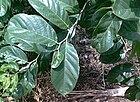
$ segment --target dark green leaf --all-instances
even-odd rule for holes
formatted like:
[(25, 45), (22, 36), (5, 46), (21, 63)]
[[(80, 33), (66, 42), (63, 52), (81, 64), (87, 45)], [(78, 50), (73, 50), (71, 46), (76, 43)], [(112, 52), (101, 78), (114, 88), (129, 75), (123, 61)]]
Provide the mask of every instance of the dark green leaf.
[[(109, 64), (113, 64), (119, 61), (124, 58), (125, 55), (125, 53), (121, 50), (123, 49), (120, 49), (115, 52), (111, 54), (105, 55), (107, 54), (102, 53), (104, 54), (101, 54), (99, 59), (102, 63)], [(122, 56), (123, 54), (124, 56)], [(106, 51), (106, 53), (107, 53), (107, 52)]]
[(75, 49), (72, 44), (71, 44), (67, 42), (66, 42), (61, 46), (60, 51), (60, 52), (64, 54), (64, 59), (63, 61), (58, 68), (54, 69), (52, 67), (51, 72), (51, 79), (53, 84), (57, 91), (63, 95), (65, 95), (72, 91), (75, 86), (78, 79), (80, 67), (79, 66), (79, 61), (77, 53)]
[(70, 28), (71, 23), (69, 19), (69, 17), (67, 13), (63, 8), (64, 7), (61, 7), (59, 3), (54, 0), (28, 0), (29, 2), (36, 11), (40, 13), (43, 17), (47, 19), (55, 25), (61, 28), (62, 29), (66, 29)]
[[(110, 7), (112, 5), (112, 1), (110, 0), (103, 0), (105, 1), (101, 0), (93, 0), (91, 4), (91, 2), (89, 2), (84, 10), (84, 13), (83, 11), (82, 16), (80, 20), (80, 25), (85, 28), (86, 28), (87, 31), (89, 31), (89, 33), (92, 33), (95, 28), (95, 25), (96, 27), (102, 17), (106, 14), (106, 12), (111, 10)], [(82, 1), (80, 0), (79, 2), (81, 3)]]
[(124, 63), (126, 64), (121, 64), (116, 66), (109, 72), (107, 76), (107, 80), (111, 83), (119, 83), (123, 81), (127, 78), (128, 78), (132, 77), (134, 69), (132, 64), (128, 63)]
[(129, 90), (128, 88), (125, 93), (125, 97), (132, 101), (134, 101), (137, 97), (138, 93), (139, 95), (140, 89), (135, 86), (131, 86), (130, 88), (129, 86)]
[(9, 23), (7, 29), (8, 33), (12, 34), (11, 39), (14, 37), (14, 38), (19, 40), (20, 41), (24, 42), (30, 45), (31, 43), (40, 44), (44, 44), (50, 47), (51, 46), (55, 45), (57, 42), (57, 37), (55, 32), (51, 26), (44, 20), (41, 17), (34, 15), (18, 14), (13, 17), (12, 18)]
[(20, 64), (24, 64), (28, 62), (28, 60), (26, 54), (21, 50), (20, 49), (13, 46), (5, 46), (7, 47), (2, 47), (0, 50), (0, 56), (3, 56), (5, 61), (7, 62), (11, 62), (14, 61), (15, 62), (16, 61)]
[(10, 2), (11, 4), (10, 0), (0, 0), (0, 17), (5, 15), (7, 11), (10, 6)]
[(124, 20), (121, 28), (119, 32), (119, 36), (120, 35), (129, 40), (136, 41), (140, 41), (140, 20), (131, 21), (125, 20)]
[(60, 6), (61, 6), (66, 10), (71, 13), (78, 13), (79, 12), (79, 8), (77, 0), (57, 0), (55, 1), (59, 2)]
[(96, 28), (95, 29), (93, 34), (98, 36), (93, 40), (92, 44), (93, 42), (93, 47), (95, 47), (96, 48), (98, 52), (102, 53), (108, 51), (112, 46), (113, 48), (115, 37), (117, 36), (115, 35), (119, 33), (118, 32), (121, 26), (122, 22), (121, 20), (113, 15), (112, 12), (107, 12), (104, 16), (100, 21)]
[(132, 20), (140, 18), (140, 7), (139, 3), (140, 5), (140, 0), (122, 0), (124, 1), (120, 0), (115, 0), (115, 2), (113, 6), (113, 10), (114, 14), (123, 19), (128, 19)]

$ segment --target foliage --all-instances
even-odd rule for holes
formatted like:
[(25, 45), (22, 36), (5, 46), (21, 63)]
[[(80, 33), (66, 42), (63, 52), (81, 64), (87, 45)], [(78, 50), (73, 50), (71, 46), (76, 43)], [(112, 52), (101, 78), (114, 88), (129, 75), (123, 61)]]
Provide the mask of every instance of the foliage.
[[(139, 59), (140, 55), (139, 49), (140, 37), (140, 9), (139, 0), (72, 0), (0, 0), (0, 74), (1, 78), (0, 81), (1, 97), (11, 96), (14, 98), (18, 98), (23, 96), (32, 91), (32, 90), (36, 85), (36, 79), (39, 74), (43, 73), (43, 71), (48, 70), (51, 72), (51, 79), (52, 83), (57, 91), (63, 95), (65, 95), (72, 91), (74, 88), (78, 79), (80, 67), (79, 66), (79, 60), (77, 52), (71, 42), (75, 34), (77, 25), (83, 26), (92, 37), (91, 44), (100, 54), (100, 59), (102, 63), (108, 64), (113, 64), (123, 59), (127, 53), (126, 42), (131, 40), (133, 48), (132, 51), (131, 58), (135, 56)], [(127, 85), (131, 87), (126, 91), (126, 97), (132, 100), (139, 99), (140, 89), (140, 80), (139, 75), (134, 74), (134, 70), (133, 65), (129, 63), (126, 63), (115, 66), (109, 73), (107, 78), (109, 82), (114, 83), (121, 83)]]

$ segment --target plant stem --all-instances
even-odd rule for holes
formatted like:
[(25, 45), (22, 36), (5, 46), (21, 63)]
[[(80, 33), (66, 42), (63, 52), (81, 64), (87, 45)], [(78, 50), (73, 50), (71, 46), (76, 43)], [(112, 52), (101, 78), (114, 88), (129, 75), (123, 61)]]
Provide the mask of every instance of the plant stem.
[(87, 1), (84, 5), (78, 16), (76, 21), (75, 22), (72, 26), (72, 27), (68, 29), (68, 33), (66, 37), (60, 42), (58, 44), (58, 49), (57, 47), (56, 51), (60, 51), (59, 50), (62, 44), (63, 43), (68, 40), (69, 35), (72, 34), (76, 27), (78, 23), (78, 22), (81, 18), (83, 12), (86, 6), (90, 1), (91, 0), (87, 0)]
[(18, 71), (18, 73), (26, 71), (26, 69), (30, 68), (31, 66), (35, 61), (36, 63), (38, 59), (40, 55), (40, 53), (33, 61), (29, 62), (28, 61), (28, 65), (22, 68)]

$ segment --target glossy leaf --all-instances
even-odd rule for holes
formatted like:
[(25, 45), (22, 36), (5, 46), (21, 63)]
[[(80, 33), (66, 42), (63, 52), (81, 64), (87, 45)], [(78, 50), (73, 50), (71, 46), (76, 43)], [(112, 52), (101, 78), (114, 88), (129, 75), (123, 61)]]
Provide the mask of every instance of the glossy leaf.
[(51, 68), (55, 68), (59, 67), (59, 66), (63, 60), (64, 56), (63, 53), (62, 53), (58, 51), (54, 52), (53, 54), (51, 66)]
[(23, 51), (16, 47), (12, 46), (5, 46), (7, 47), (2, 47), (0, 50), (0, 56), (3, 56), (5, 61), (8, 62), (10, 62), (15, 61), (13, 62), (17, 61), (19, 64), (23, 64), (27, 63), (28, 60), (26, 55)]
[(124, 20), (121, 28), (119, 32), (119, 36), (120, 35), (129, 40), (136, 41), (140, 41), (140, 20), (136, 20), (132, 21)]
[(116, 42), (113, 47), (106, 52), (104, 53), (101, 54), (103, 55), (110, 55), (114, 53), (123, 48), (124, 45), (122, 40), (120, 40)]
[(116, 66), (113, 68), (112, 69), (108, 74), (107, 76), (107, 80), (111, 83), (119, 83), (123, 81), (127, 78), (129, 78), (133, 76), (133, 73), (134, 69), (133, 65), (129, 63), (124, 63), (126, 64), (121, 64)]
[(9, 0), (0, 0), (0, 17), (5, 15), (6, 14), (8, 9), (10, 6), (11, 1)]
[(30, 71), (27, 71), (24, 75), (22, 81), (23, 86), (27, 89), (25, 90), (28, 90), (29, 93), (32, 89), (33, 88), (35, 87), (35, 82), (33, 76)]
[(51, 72), (51, 79), (53, 84), (57, 91), (63, 95), (65, 95), (72, 91), (76, 84), (79, 74), (80, 67), (79, 66), (79, 61), (77, 53), (75, 49), (72, 44), (71, 44), (67, 42), (65, 42), (61, 47), (60, 52), (64, 54), (64, 59), (63, 61), (58, 68), (54, 69), (52, 67)]
[(140, 5), (140, 0), (122, 0), (124, 1), (120, 0), (115, 0), (115, 2), (113, 6), (113, 10), (114, 14), (123, 19), (127, 19), (131, 20), (138, 19), (140, 18), (140, 7), (139, 3)]
[[(105, 1), (101, 0), (94, 0), (90, 2), (89, 2), (83, 12), (80, 20), (80, 26), (84, 27), (89, 33), (92, 33), (102, 17), (109, 11), (112, 10), (108, 8), (112, 5), (112, 1), (110, 0), (103, 0)], [(80, 0), (79, 2), (81, 3), (82, 1)]]
[(30, 4), (30, 6), (31, 4), (33, 8), (38, 12), (45, 18), (47, 19), (55, 25), (61, 28), (62, 29), (68, 29), (70, 27), (71, 23), (69, 19), (69, 17), (66, 11), (61, 7), (59, 3), (54, 0), (28, 0)]
[(57, 42), (57, 37), (55, 32), (51, 26), (44, 20), (41, 17), (34, 15), (18, 14), (16, 15), (10, 20), (8, 25), (7, 32), (11, 34), (17, 39), (19, 39), (19, 40), (27, 43), (31, 43), (44, 44), (48, 46), (52, 46), (56, 44)]
[(96, 28), (95, 29), (93, 33), (93, 35), (97, 35), (95, 39), (94, 39), (92, 43), (93, 43), (93, 47), (95, 47), (96, 48), (98, 52), (102, 53), (108, 51), (112, 46), (113, 48), (114, 42), (114, 40), (116, 36), (117, 33), (118, 35), (118, 32), (121, 26), (122, 22), (121, 20), (113, 15), (112, 16), (112, 12), (107, 12), (105, 16), (104, 14), (104, 16), (100, 21)]

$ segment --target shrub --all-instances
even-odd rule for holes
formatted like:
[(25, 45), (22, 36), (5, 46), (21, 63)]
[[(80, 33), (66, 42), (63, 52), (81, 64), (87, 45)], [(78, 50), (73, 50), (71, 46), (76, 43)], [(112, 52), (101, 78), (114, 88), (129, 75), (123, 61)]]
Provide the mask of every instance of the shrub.
[[(63, 95), (65, 95), (72, 91), (75, 86), (78, 79), (80, 67), (79, 66), (79, 60), (77, 52), (73, 45), (71, 43), (73, 37), (74, 37), (77, 25), (83, 26), (90, 35), (91, 33), (92, 39), (91, 44), (100, 54), (100, 61), (106, 64), (110, 63), (113, 64), (123, 59), (128, 51), (126, 44), (128, 42), (130, 42), (132, 46), (132, 52), (130, 56), (131, 58), (135, 56), (139, 59), (140, 53), (139, 49), (140, 39), (140, 1), (138, 0), (77, 0), (12, 0), (0, 0), (1, 3), (0, 8), (0, 51), (0, 80), (1, 98), (5, 97), (10, 96), (14, 98), (18, 98), (23, 96), (30, 92), (36, 85), (35, 80), (39, 74), (48, 69), (51, 73), (51, 81), (57, 91)], [(125, 96), (131, 100), (139, 99), (140, 93), (140, 80), (139, 75), (133, 74), (134, 69), (134, 65), (127, 63), (115, 66), (109, 73), (107, 78), (109, 82), (114, 83), (120, 83), (125, 84), (129, 86)]]

